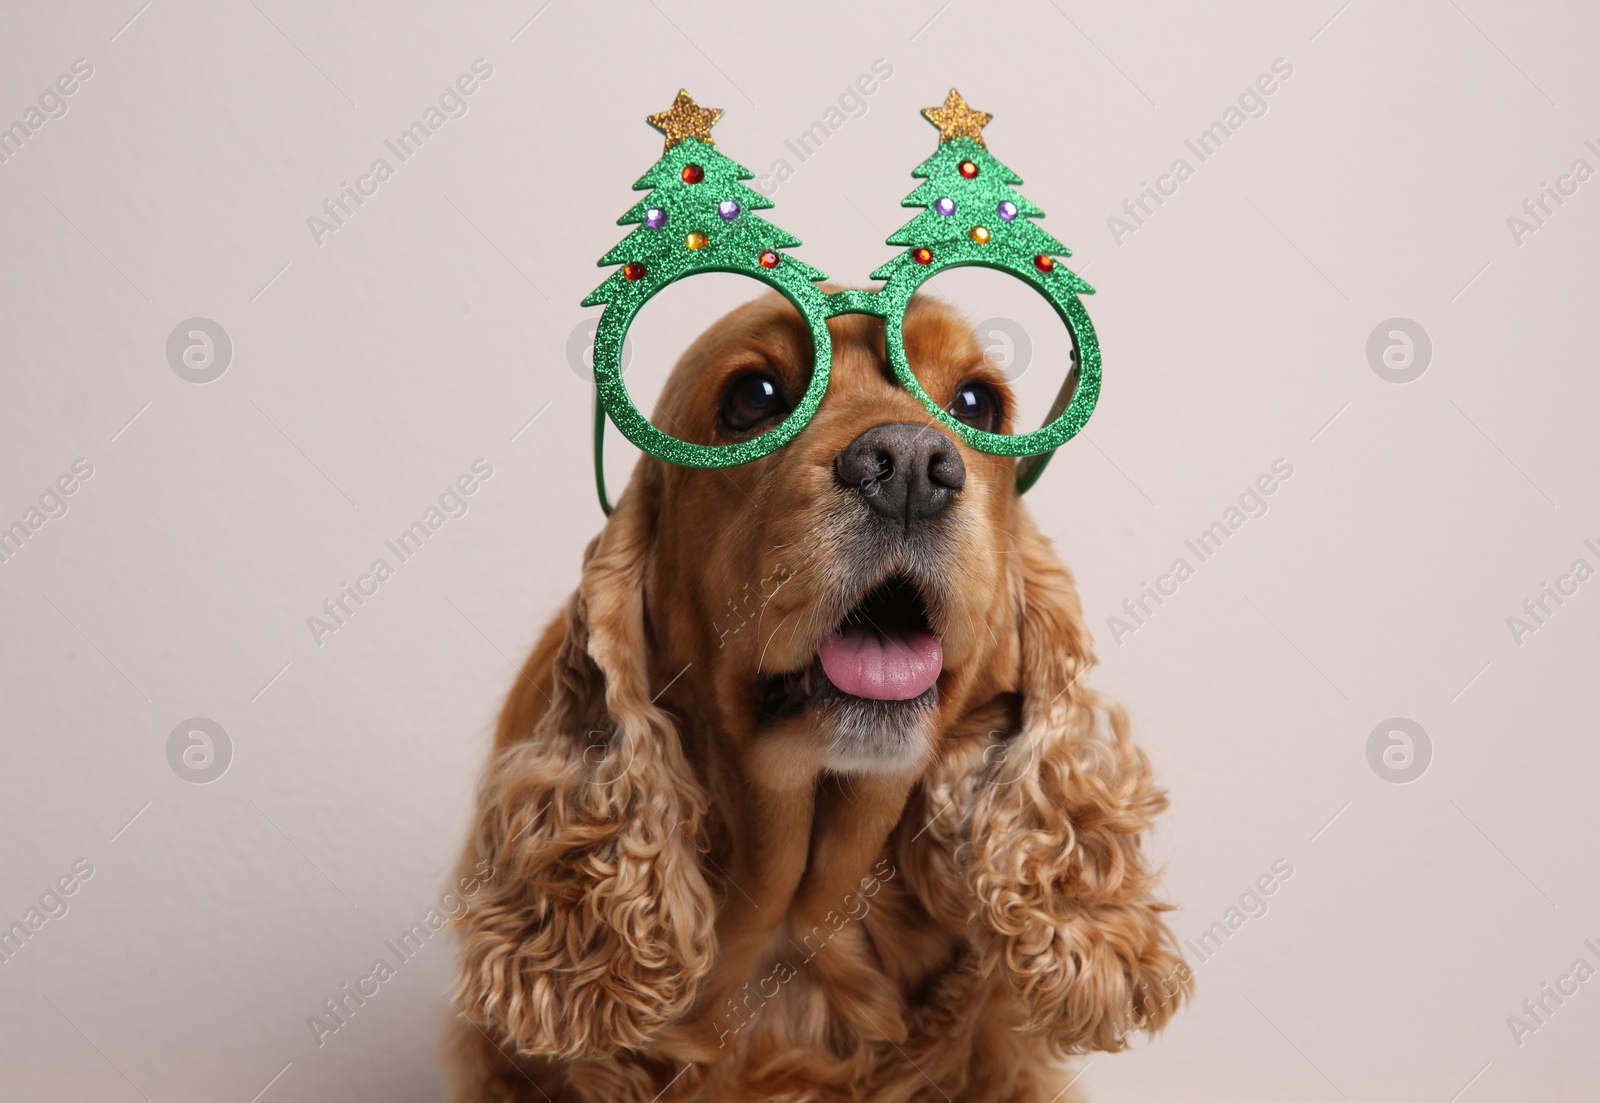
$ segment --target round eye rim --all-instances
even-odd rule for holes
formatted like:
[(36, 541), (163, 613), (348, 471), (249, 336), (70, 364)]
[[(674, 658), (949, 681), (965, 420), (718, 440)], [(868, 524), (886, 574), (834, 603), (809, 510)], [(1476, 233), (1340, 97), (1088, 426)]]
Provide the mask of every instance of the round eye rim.
[[(596, 453), (596, 480), (604, 511), (610, 512), (600, 464), (604, 422), (608, 418), (630, 443), (659, 459), (682, 467), (717, 468), (740, 465), (760, 459), (786, 444), (804, 428), (819, 407), (831, 376), (832, 348), (827, 297), (801, 266), (784, 264), (772, 269), (763, 268), (755, 258), (734, 253), (703, 258), (692, 257), (677, 269), (659, 268), (637, 284), (629, 285), (616, 300), (605, 304), (594, 338)], [(784, 295), (805, 320), (813, 346), (810, 383), (785, 418), (762, 433), (736, 442), (702, 445), (677, 438), (653, 425), (632, 401), (621, 372), (622, 345), (632, 321), (651, 297), (679, 280), (712, 271), (746, 275)]]
[[(993, 385), (979, 378), (967, 378), (957, 385), (954, 396), (946, 409), (957, 420), (973, 428), (995, 433), (1005, 422), (1006, 403)], [(962, 396), (970, 392), (980, 397), (980, 413), (970, 418), (957, 411), (956, 407)]]
[[(1054, 451), (1083, 430), (1097, 404), (1101, 382), (1101, 354), (1095, 330), (1080, 296), (1094, 291), (1064, 264), (1056, 264), (1050, 273), (1039, 272), (1031, 261), (964, 240), (940, 243), (932, 264), (903, 266), (891, 273), (879, 268), (890, 280), (877, 294), (885, 297), (886, 345), (891, 367), (902, 386), (920, 401), (933, 417), (974, 449), (993, 455), (1019, 458), (1017, 490), (1024, 493), (1037, 480)], [(1029, 432), (997, 433), (974, 428), (958, 420), (926, 392), (912, 370), (905, 350), (903, 320), (906, 307), (918, 287), (943, 270), (973, 265), (1005, 272), (1030, 285), (1050, 303), (1067, 328), (1073, 344), (1073, 361), (1045, 424)]]
[[(790, 412), (791, 406), (780, 378), (772, 370), (755, 368), (739, 372), (725, 386), (718, 414), (718, 429), (734, 436), (745, 437), (765, 424), (775, 422)], [(735, 408), (743, 390), (753, 383), (765, 384), (764, 398), (771, 408), (753, 415)]]

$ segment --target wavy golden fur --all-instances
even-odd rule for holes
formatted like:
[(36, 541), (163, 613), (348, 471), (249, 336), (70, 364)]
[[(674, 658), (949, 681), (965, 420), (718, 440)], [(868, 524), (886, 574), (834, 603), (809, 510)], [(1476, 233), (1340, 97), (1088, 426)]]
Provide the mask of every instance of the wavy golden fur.
[[(834, 473), (834, 456), (872, 425), (929, 420), (885, 368), (882, 322), (853, 315), (833, 320), (834, 372), (822, 410), (789, 447), (741, 468), (691, 471), (644, 457), (601, 535), (588, 547), (578, 590), (535, 647), (505, 705), (462, 866), (494, 868), (461, 921), (462, 958), (448, 1042), (452, 1102), (922, 1100), (1064, 1103), (1072, 1053), (1125, 1048), (1133, 1032), (1161, 1028), (1192, 983), (1164, 920), (1140, 841), (1166, 803), (1119, 707), (1082, 684), (1094, 658), (1073, 582), (1013, 489), (1014, 462), (958, 446), (967, 476), (951, 507), (927, 531), (886, 527)], [(889, 723), (827, 712), (763, 715), (757, 685), (813, 662), (819, 639), (892, 570), (915, 580), (945, 655), (934, 704)], [(772, 295), (734, 311), (688, 349), (669, 380), (655, 420), (680, 436), (712, 441), (728, 382), (756, 366), (803, 390), (810, 342), (794, 309)], [(977, 378), (1005, 395), (1004, 381), (955, 314), (919, 297), (905, 320), (909, 356), (931, 394)]]

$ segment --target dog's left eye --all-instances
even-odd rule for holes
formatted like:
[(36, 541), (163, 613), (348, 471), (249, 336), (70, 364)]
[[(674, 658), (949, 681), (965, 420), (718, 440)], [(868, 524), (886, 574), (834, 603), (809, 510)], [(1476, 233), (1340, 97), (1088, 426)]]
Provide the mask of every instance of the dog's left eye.
[(975, 428), (992, 432), (998, 430), (1001, 420), (1001, 404), (999, 398), (990, 387), (982, 383), (968, 381), (959, 386), (948, 408), (949, 412), (959, 420)]
[(735, 432), (745, 432), (786, 412), (788, 408), (776, 379), (767, 373), (752, 372), (736, 377), (725, 393), (721, 414), (725, 427)]

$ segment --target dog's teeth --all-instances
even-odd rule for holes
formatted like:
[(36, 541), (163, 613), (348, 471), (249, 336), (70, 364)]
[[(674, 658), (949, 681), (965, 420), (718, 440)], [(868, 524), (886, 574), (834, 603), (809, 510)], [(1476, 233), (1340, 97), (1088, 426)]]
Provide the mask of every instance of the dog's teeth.
[(811, 668), (807, 667), (803, 672), (801, 678), (801, 690), (803, 695), (809, 697), (811, 693)]

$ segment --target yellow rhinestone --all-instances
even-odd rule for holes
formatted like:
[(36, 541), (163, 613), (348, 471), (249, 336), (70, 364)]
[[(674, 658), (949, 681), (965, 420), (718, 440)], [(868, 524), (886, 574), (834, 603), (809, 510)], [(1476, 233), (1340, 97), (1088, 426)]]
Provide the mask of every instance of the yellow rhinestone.
[(685, 240), (685, 245), (691, 250), (698, 250), (704, 248), (708, 243), (708, 238), (706, 234), (700, 231), (695, 231), (688, 234)]
[(989, 242), (991, 236), (989, 231), (986, 227), (979, 225), (972, 228), (969, 235), (973, 241), (979, 244), (985, 244)]

